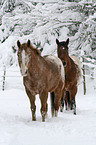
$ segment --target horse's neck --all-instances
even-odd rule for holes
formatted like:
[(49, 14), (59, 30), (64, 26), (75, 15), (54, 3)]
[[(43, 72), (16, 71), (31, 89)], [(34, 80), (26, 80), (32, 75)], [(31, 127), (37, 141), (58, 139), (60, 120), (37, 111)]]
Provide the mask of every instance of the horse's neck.
[(73, 72), (74, 71), (75, 73), (76, 69), (76, 66), (74, 62), (69, 55), (67, 59), (67, 64), (65, 70), (66, 74), (69, 74)]
[(70, 55), (67, 55), (66, 60), (67, 64), (66, 62), (66, 68), (69, 68), (70, 71), (72, 69), (71, 64), (71, 60), (69, 56)]

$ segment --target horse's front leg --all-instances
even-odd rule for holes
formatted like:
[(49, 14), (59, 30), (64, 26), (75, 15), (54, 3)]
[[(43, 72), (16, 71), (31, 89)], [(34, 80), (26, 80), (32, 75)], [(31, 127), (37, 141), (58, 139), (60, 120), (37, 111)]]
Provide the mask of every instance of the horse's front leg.
[(71, 90), (70, 97), (70, 103), (71, 103), (70, 107), (71, 111), (73, 108), (74, 112), (74, 115), (76, 115), (76, 105), (75, 98), (77, 91), (77, 87), (76, 86)]
[(35, 96), (33, 95), (32, 94), (26, 87), (25, 89), (27, 94), (30, 101), (30, 105), (32, 106), (30, 106), (32, 114), (32, 121), (36, 121), (36, 116), (35, 112), (36, 112), (35, 100)]
[(32, 117), (32, 121), (36, 121), (36, 112), (35, 114), (36, 110), (35, 100), (35, 96), (32, 96), (30, 99), (29, 97), (31, 105)]
[(41, 102), (41, 109), (42, 121), (45, 122), (45, 117), (47, 113), (48, 105), (47, 104), (48, 92), (44, 90), (41, 94), (40, 92), (40, 97), (39, 95)]
[(65, 100), (65, 105), (67, 111), (70, 107), (70, 95), (69, 91), (66, 91)]
[(76, 115), (76, 104), (75, 99), (74, 97), (71, 101), (71, 107), (70, 105), (71, 109), (70, 107), (71, 111), (73, 108), (74, 112), (74, 115)]
[(62, 95), (60, 108), (60, 111), (63, 112), (64, 106), (65, 94), (65, 90), (63, 88)]

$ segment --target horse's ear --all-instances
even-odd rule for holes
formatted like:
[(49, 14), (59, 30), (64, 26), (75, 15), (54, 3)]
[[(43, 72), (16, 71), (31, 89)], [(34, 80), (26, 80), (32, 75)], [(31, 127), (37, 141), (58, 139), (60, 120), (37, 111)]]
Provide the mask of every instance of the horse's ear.
[(27, 42), (27, 46), (30, 47), (31, 43), (29, 39)]
[(20, 48), (21, 44), (19, 40), (18, 39), (17, 44), (18, 48)]
[(59, 45), (59, 41), (60, 40), (56, 39), (56, 44)]
[(66, 41), (67, 46), (69, 43), (69, 37)]

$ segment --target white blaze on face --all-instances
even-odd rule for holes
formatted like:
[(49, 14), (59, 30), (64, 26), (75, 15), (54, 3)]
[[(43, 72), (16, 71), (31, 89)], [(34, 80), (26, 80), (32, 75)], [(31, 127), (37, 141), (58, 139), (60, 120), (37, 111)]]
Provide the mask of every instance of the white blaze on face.
[(22, 52), (22, 60), (21, 69), (21, 73), (23, 76), (27, 76), (27, 66), (26, 59), (27, 61), (24, 49)]
[(63, 46), (63, 51), (65, 49)]

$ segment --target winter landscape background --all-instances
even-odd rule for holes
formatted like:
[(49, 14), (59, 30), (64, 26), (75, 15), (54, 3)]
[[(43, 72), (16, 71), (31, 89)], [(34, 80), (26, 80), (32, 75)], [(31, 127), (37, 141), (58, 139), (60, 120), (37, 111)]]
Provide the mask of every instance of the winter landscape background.
[[(85, 145), (96, 145), (96, 80), (96, 0), (0, 0), (0, 145), (46, 145), (44, 144), (57, 145), (59, 144), (64, 145), (76, 144)], [(74, 116), (72, 111), (65, 111), (62, 113), (59, 112), (57, 118), (51, 118), (50, 107), (50, 96), (48, 100), (49, 107), (48, 111), (48, 115), (45, 123), (41, 123), (40, 104), (38, 94), (36, 97), (37, 111), (36, 113), (37, 119), (36, 123), (31, 121), (31, 114), (29, 101), (25, 92), (23, 85), (21, 76), (19, 70), (17, 58), (17, 40), (20, 40), (21, 43), (26, 42), (29, 38), (33, 45), (39, 48), (43, 48), (42, 55), (51, 54), (56, 55), (56, 37), (61, 41), (69, 38), (70, 41), (69, 46), (69, 51), (70, 55), (74, 55), (78, 57), (81, 61), (82, 73), (82, 78), (80, 84), (78, 88), (78, 92), (76, 96), (77, 108), (77, 114), (78, 115)], [(86, 95), (84, 95), (84, 75), (85, 77)], [(4, 91), (2, 91), (3, 87), (4, 83)]]

